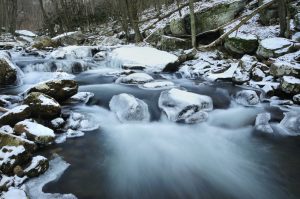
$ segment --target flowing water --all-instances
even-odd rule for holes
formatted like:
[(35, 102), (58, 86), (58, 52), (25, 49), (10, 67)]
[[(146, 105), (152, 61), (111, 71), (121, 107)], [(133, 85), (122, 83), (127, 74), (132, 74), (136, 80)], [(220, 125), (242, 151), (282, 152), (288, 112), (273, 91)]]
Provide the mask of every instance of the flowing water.
[[(49, 157), (55, 152), (71, 165), (60, 178), (47, 184), (42, 190), (46, 193), (71, 193), (81, 199), (113, 199), (117, 198), (140, 199), (191, 198), (196, 199), (271, 199), (300, 198), (300, 143), (298, 137), (262, 136), (256, 133), (253, 127), (256, 115), (267, 110), (272, 114), (272, 123), (279, 122), (283, 116), (282, 111), (263, 103), (256, 107), (247, 108), (235, 104), (231, 97), (242, 88), (235, 87), (228, 83), (208, 83), (201, 80), (187, 80), (171, 74), (153, 75), (157, 79), (168, 78), (178, 86), (193, 92), (211, 96), (214, 102), (214, 111), (209, 113), (209, 121), (194, 125), (175, 124), (169, 121), (159, 109), (157, 103), (161, 90), (147, 90), (134, 86), (114, 84), (116, 77), (112, 75), (103, 75), (103, 70), (107, 70), (104, 65), (93, 71), (89, 71), (78, 74), (75, 79), (80, 83), (80, 91), (94, 92), (95, 97), (89, 101), (87, 105), (77, 105), (69, 108), (74, 111), (89, 115), (94, 124), (99, 125), (98, 129), (86, 133), (84, 137), (68, 140), (64, 143), (51, 146), (40, 153)], [(120, 123), (108, 108), (109, 101), (115, 94), (128, 93), (143, 100), (148, 104), (151, 115), (151, 121), (142, 123)], [(24, 65), (41, 61), (28, 58), (16, 61), (25, 72), (23, 77), (24, 85), (17, 88), (2, 90), (1, 93), (18, 94), (34, 84), (52, 77), (53, 73), (43, 72), (35, 68), (29, 72), (24, 69)]]

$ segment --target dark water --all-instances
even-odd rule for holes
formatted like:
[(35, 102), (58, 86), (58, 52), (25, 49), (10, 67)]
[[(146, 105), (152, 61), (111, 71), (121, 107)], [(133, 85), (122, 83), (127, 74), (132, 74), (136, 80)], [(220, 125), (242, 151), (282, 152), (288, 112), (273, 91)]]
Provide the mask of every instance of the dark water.
[[(145, 90), (134, 86), (114, 84), (115, 76), (104, 76), (96, 73), (82, 73), (75, 78), (80, 84), (80, 91), (94, 92), (95, 96), (86, 106), (79, 105), (71, 108), (75, 111), (90, 114), (100, 128), (94, 131), (86, 133), (85, 137), (67, 140), (65, 143), (54, 145), (40, 152), (48, 157), (55, 152), (71, 165), (59, 179), (46, 185), (42, 191), (52, 193), (72, 193), (81, 199), (113, 199), (117, 198), (158, 199), (172, 198), (231, 199), (271, 199), (300, 198), (299, 186), (300, 182), (300, 140), (296, 137), (289, 138), (280, 136), (262, 136), (253, 130), (254, 122), (257, 114), (266, 110), (272, 113), (272, 122), (277, 122), (281, 120), (284, 114), (279, 109), (263, 104), (257, 107), (246, 108), (233, 104), (232, 97), (240, 88), (227, 83), (218, 83), (210, 84), (199, 80), (171, 79), (179, 86), (193, 92), (211, 96), (214, 102), (214, 111), (209, 114), (209, 120), (205, 123), (194, 125), (175, 124), (168, 121), (159, 109), (157, 103), (161, 90)], [(115, 94), (128, 93), (143, 100), (148, 104), (151, 115), (151, 123), (135, 123), (121, 124), (108, 109), (109, 101)], [(2, 93), (20, 93), (26, 86), (18, 88), (2, 91)]]

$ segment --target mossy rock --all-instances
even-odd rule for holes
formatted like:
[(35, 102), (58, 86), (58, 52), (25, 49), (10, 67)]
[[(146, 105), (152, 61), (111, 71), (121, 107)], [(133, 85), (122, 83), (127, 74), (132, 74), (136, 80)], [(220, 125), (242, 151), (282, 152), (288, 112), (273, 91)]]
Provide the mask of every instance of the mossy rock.
[(35, 48), (39, 50), (44, 50), (48, 48), (56, 48), (60, 46), (62, 44), (58, 41), (55, 41), (53, 40), (49, 37), (43, 36), (45, 37), (41, 37), (37, 39), (32, 46), (32, 48)]
[(27, 151), (32, 152), (36, 150), (36, 145), (32, 142), (23, 138), (10, 134), (0, 131), (0, 148), (6, 146), (24, 146), (24, 147)]
[(253, 54), (255, 53), (257, 49), (259, 44), (257, 36), (253, 35), (247, 35), (239, 33), (240, 34), (235, 35), (235, 33), (233, 33), (225, 40), (225, 44), (224, 45), (226, 49), (233, 53), (244, 55), (242, 54)]
[(11, 85), (15, 83), (17, 79), (17, 72), (16, 68), (12, 62), (8, 59), (9, 58), (1, 54), (0, 55), (0, 88), (3, 85)]

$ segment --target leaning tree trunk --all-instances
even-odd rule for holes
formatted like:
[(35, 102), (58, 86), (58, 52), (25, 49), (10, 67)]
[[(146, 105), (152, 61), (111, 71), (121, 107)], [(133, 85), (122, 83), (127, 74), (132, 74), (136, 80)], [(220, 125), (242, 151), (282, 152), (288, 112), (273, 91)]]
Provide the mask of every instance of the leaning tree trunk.
[(194, 0), (189, 0), (190, 16), (191, 25), (191, 29), (192, 37), (191, 35), (192, 43), (192, 47), (195, 48), (197, 47), (196, 40), (196, 27), (195, 20), (194, 5)]

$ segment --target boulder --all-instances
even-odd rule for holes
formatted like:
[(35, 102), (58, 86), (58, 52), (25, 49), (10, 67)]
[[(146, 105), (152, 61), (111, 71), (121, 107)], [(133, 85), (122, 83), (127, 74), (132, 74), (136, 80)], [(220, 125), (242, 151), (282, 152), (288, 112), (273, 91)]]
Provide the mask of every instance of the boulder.
[(10, 110), (1, 116), (0, 117), (0, 126), (3, 125), (10, 125), (12, 126), (19, 122), (29, 118), (31, 115), (31, 110), (29, 106), (27, 105), (20, 105), (22, 106), (18, 106)]
[(43, 37), (38, 37), (33, 43), (31, 47), (31, 48), (41, 50), (47, 50), (59, 47), (60, 45), (61, 44), (51, 39), (50, 37), (46, 36), (41, 36)]
[(256, 57), (248, 55), (244, 55), (239, 62), (238, 66), (234, 73), (233, 74), (232, 81), (238, 84), (242, 84), (250, 80), (250, 77), (252, 69), (253, 69), (258, 62), (256, 58)]
[(101, 51), (97, 53), (93, 56), (93, 60), (96, 61), (104, 61), (105, 60), (107, 56), (107, 52), (105, 51)]
[(271, 114), (269, 113), (261, 113), (257, 115), (255, 123), (255, 129), (260, 132), (265, 133), (271, 134), (274, 133), (274, 132), (270, 124), (269, 123), (269, 122), (271, 118)]
[(159, 47), (161, 50), (172, 51), (174, 51), (180, 49), (186, 50), (192, 48), (191, 41), (189, 39), (185, 39), (174, 37), (163, 35), (162, 34), (160, 42)]
[[(277, 21), (278, 17), (278, 8), (277, 3), (273, 3), (272, 5), (267, 8), (269, 9), (264, 9), (259, 13), (260, 17), (260, 21), (262, 25), (269, 25), (273, 24)], [(270, 0), (258, 0), (259, 6), (260, 6), (268, 2)]]
[(256, 35), (240, 33), (233, 33), (229, 35), (229, 36), (225, 41), (224, 45), (226, 49), (234, 53), (239, 54), (251, 54), (255, 53), (258, 47), (258, 39)]
[(46, 172), (47, 171), (49, 167), (49, 163), (48, 159), (42, 156), (36, 156), (34, 157), (33, 157), (29, 165), (29, 166), (24, 169), (24, 174), (30, 178), (37, 177), (42, 174)]
[(73, 31), (75, 32), (70, 32), (64, 33), (55, 37), (52, 38), (52, 40), (58, 43), (62, 44), (66, 46), (71, 45), (79, 45), (83, 43), (84, 41), (84, 36), (81, 31)]
[(34, 33), (30, 31), (26, 30), (16, 30), (15, 33), (17, 36), (21, 36), (32, 37), (33, 38), (38, 36)]
[(4, 85), (12, 85), (16, 83), (17, 79), (17, 67), (15, 66), (7, 55), (8, 54), (1, 53), (0, 56), (0, 87), (2, 87)]
[(193, 93), (173, 88), (173, 89), (162, 92), (159, 98), (159, 108), (167, 115), (168, 119), (174, 122), (195, 123), (201, 122), (207, 120), (208, 114), (205, 112), (213, 110), (213, 103), (212, 99), (208, 96)]
[(9, 146), (13, 146), (17, 147), (20, 146), (24, 146), (26, 150), (27, 151), (32, 152), (36, 150), (36, 146), (33, 142), (18, 136), (17, 136), (7, 133), (0, 131), (0, 147)]
[(58, 102), (54, 99), (49, 96), (42, 93), (36, 92), (32, 92), (25, 98), (24, 103), (25, 104), (29, 106), (31, 110), (32, 116), (45, 119), (53, 119), (60, 115), (61, 111), (61, 108)]
[[(237, 0), (233, 1), (220, 1), (220, 3), (218, 3), (211, 7), (207, 7), (202, 9), (198, 12), (195, 12), (196, 30), (196, 34), (202, 33), (219, 27), (231, 21), (235, 18), (237, 14), (243, 10), (246, 4), (246, 1), (242, 0)], [(190, 16), (189, 14), (184, 17), (184, 18), (186, 26), (186, 30), (190, 35), (191, 33)]]
[(116, 83), (134, 84), (142, 84), (153, 81), (154, 79), (149, 75), (145, 73), (135, 73), (131, 74), (127, 76), (118, 78), (116, 81)]
[(258, 49), (256, 53), (259, 57), (267, 59), (281, 56), (290, 52), (293, 50), (293, 42), (287, 39), (279, 37), (276, 37), (272, 38), (268, 38), (261, 41), (259, 45)]
[(244, 90), (237, 92), (235, 98), (236, 103), (240, 104), (244, 106), (250, 106), (257, 105), (260, 101), (260, 100), (256, 92), (252, 90)]
[(53, 142), (55, 138), (55, 134), (54, 134), (53, 130), (50, 129), (42, 125), (29, 121), (24, 121), (17, 123), (14, 127), (14, 131), (19, 135), (25, 133), (27, 138), (32, 141), (39, 144), (45, 145)]
[[(292, 40), (296, 42), (300, 42), (300, 32), (296, 32), (292, 37)], [(299, 15), (300, 17), (300, 12)]]
[(172, 19), (170, 23), (170, 30), (172, 35), (176, 36), (180, 36), (187, 35), (187, 32), (185, 28), (185, 20), (183, 18), (180, 18), (176, 19)]
[(77, 94), (71, 97), (69, 101), (72, 103), (87, 103), (90, 99), (94, 97), (94, 93), (88, 92), (78, 92)]
[(291, 76), (300, 77), (300, 64), (299, 64), (295, 62), (281, 61), (279, 60), (275, 62), (270, 66), (270, 74), (276, 77)]
[(13, 173), (14, 168), (19, 165), (25, 164), (29, 159), (30, 158), (30, 154), (25, 149), (23, 146), (5, 146), (1, 148), (0, 153), (0, 170), (5, 174), (12, 175)]
[(152, 45), (153, 46), (158, 46), (158, 44), (161, 40), (162, 35), (164, 35), (164, 30), (162, 29), (157, 29), (157, 30), (148, 35), (145, 39), (145, 43), (146, 42)]
[(49, 126), (53, 129), (59, 129), (63, 127), (65, 123), (65, 120), (62, 118), (56, 118), (50, 121), (50, 123), (51, 125)]
[(60, 102), (64, 101), (68, 99), (74, 95), (77, 94), (78, 90), (78, 84), (76, 81), (72, 80), (49, 80), (51, 81), (44, 82), (37, 85), (29, 89), (28, 93), (37, 92), (39, 92), (49, 96)]
[(297, 78), (292, 76), (284, 76), (281, 81), (280, 86), (281, 90), (286, 93), (289, 94), (294, 94), (292, 95), (299, 94), (300, 90), (300, 79)]
[(66, 47), (58, 48), (57, 50), (53, 51), (50, 55), (51, 58), (58, 59), (82, 59), (94, 57), (92, 55), (100, 50), (96, 47), (86, 46), (68, 46)]
[(148, 121), (150, 120), (150, 116), (148, 108), (148, 105), (143, 101), (131, 95), (123, 93), (123, 94), (113, 96), (109, 104), (111, 111), (115, 113), (117, 117), (121, 122), (140, 121)]
[(252, 79), (255, 81), (262, 81), (266, 76), (265, 74), (260, 68), (254, 67), (252, 70)]
[(294, 20), (295, 28), (300, 31), (300, 13), (297, 13), (294, 18)]
[(297, 94), (293, 96), (293, 102), (296, 104), (300, 104), (300, 94)]

